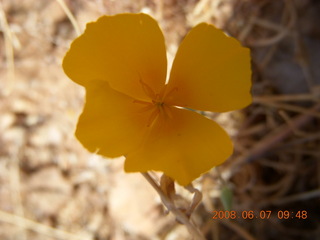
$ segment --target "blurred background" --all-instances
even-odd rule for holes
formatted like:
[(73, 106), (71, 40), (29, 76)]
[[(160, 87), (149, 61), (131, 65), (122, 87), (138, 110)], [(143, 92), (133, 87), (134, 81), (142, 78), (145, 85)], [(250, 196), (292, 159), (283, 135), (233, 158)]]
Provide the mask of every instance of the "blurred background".
[[(206, 174), (195, 182), (195, 186), (203, 193), (203, 200), (193, 215), (193, 219), (208, 239), (217, 240), (232, 239), (262, 240), (279, 239), (320, 239), (320, 110), (320, 1), (314, 0), (83, 0), (51, 0), (47, 1), (19, 0), (0, 0), (0, 240), (60, 240), (73, 239), (100, 240), (191, 239), (185, 227), (176, 222), (172, 214), (167, 214), (157, 194), (139, 174), (123, 174), (123, 159), (107, 160), (88, 153), (77, 141), (74, 136), (75, 125), (83, 107), (84, 90), (69, 80), (62, 71), (61, 62), (71, 42), (77, 36), (76, 25), (82, 33), (87, 22), (94, 21), (100, 16), (128, 12), (145, 12), (154, 17), (159, 23), (164, 33), (170, 63), (184, 35), (196, 24), (202, 21), (212, 23), (240, 41), (252, 50), (253, 85), (252, 89), (254, 100), (252, 105), (241, 111), (221, 114), (206, 114), (224, 126), (233, 138), (235, 149), (234, 155), (224, 164)], [(213, 219), (213, 211), (226, 210), (226, 206), (237, 212), (240, 217), (233, 220), (223, 218)], [(190, 203), (191, 196), (178, 189), (182, 206)], [(258, 219), (248, 219), (240, 214), (246, 211), (254, 211)], [(269, 219), (260, 219), (261, 211), (272, 211)], [(72, 24), (67, 14), (68, 9), (76, 21)], [(222, 202), (229, 202), (225, 207)]]

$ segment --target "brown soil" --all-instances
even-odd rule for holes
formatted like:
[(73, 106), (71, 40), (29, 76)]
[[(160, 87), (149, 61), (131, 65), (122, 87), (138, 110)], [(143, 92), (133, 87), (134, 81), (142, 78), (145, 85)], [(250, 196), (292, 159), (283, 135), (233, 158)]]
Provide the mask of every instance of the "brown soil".
[[(320, 34), (319, 21), (320, 3), (315, 0), (245, 0), (154, 0), (124, 1), (104, 0), (65, 0), (82, 32), (87, 22), (96, 20), (101, 15), (144, 11), (157, 19), (165, 34), (169, 61), (173, 58), (178, 45), (191, 27), (202, 21), (213, 23), (238, 39), (252, 50), (253, 81), (254, 103), (242, 111), (218, 115), (208, 115), (222, 124), (234, 139), (235, 153), (226, 163), (197, 180), (195, 186), (203, 192), (203, 200), (193, 216), (207, 239), (255, 239), (260, 240), (283, 239), (319, 239), (320, 155), (319, 113), (320, 79)], [(24, 240), (79, 239), (105, 240), (172, 239), (191, 239), (185, 227), (177, 223), (172, 215), (166, 215), (159, 197), (140, 174), (124, 174), (123, 169), (123, 159), (111, 160), (90, 154), (79, 144), (73, 135), (77, 119), (83, 107), (84, 90), (66, 78), (61, 67), (61, 61), (76, 33), (69, 19), (57, 1), (1, 0), (0, 5), (0, 220), (0, 239)], [(225, 188), (233, 195), (232, 208), (239, 215), (235, 220), (213, 219), (214, 211), (224, 210), (221, 199), (226, 199)], [(269, 219), (245, 219), (250, 210), (259, 217), (271, 210)], [(185, 201), (190, 201), (190, 196), (186, 195)]]

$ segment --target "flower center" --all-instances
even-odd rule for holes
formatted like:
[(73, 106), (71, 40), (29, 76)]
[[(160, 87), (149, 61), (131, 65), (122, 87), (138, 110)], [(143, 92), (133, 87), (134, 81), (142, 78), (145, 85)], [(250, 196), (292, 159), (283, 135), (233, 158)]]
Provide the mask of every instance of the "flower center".
[(163, 107), (164, 103), (165, 102), (160, 102), (153, 100), (152, 99), (152, 103), (156, 106), (159, 107)]
[(139, 103), (145, 105), (142, 109), (143, 113), (145, 111), (149, 116), (149, 118), (147, 122), (147, 127), (151, 127), (152, 126), (156, 124), (154, 123), (165, 121), (171, 118), (172, 114), (171, 113), (171, 107), (165, 103), (163, 98), (164, 94), (164, 87), (160, 93), (155, 93), (146, 83), (141, 80), (140, 81), (141, 85), (146, 95), (150, 98), (151, 102), (136, 100), (134, 100), (135, 103)]

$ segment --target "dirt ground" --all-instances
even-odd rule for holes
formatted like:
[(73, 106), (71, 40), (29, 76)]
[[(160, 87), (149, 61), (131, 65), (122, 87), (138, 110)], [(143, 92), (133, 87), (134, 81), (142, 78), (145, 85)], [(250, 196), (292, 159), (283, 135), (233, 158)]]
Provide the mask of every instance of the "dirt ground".
[[(265, 240), (279, 239), (286, 240), (302, 239), (309, 240), (320, 239), (320, 151), (320, 31), (319, 22), (320, 2), (316, 0), (124, 0), (65, 0), (66, 5), (74, 17), (82, 33), (87, 22), (94, 21), (100, 16), (128, 12), (145, 12), (157, 19), (164, 32), (170, 63), (180, 42), (191, 27), (200, 22), (210, 22), (238, 39), (252, 50), (253, 85), (252, 90), (254, 100), (252, 105), (241, 111), (231, 113), (207, 115), (222, 124), (233, 138), (235, 149), (234, 155), (224, 164), (195, 181), (195, 186), (203, 193), (203, 200), (193, 215), (193, 219), (208, 240), (228, 239)], [(7, 240), (79, 240), (97, 240), (192, 239), (185, 227), (175, 221), (175, 217), (167, 213), (155, 191), (140, 174), (124, 174), (123, 169), (123, 159), (110, 160), (88, 153), (74, 137), (75, 124), (83, 106), (84, 90), (69, 80), (62, 71), (61, 62), (71, 42), (77, 35), (74, 27), (58, 0), (43, 1), (23, 0), (0, 0), (0, 239)], [(215, 218), (215, 211), (225, 211), (223, 203), (231, 199), (231, 209), (237, 212), (237, 219)], [(184, 204), (190, 203), (191, 195), (186, 193), (184, 189), (178, 189)], [(249, 219), (251, 210), (257, 218)], [(270, 217), (263, 217), (270, 212)]]

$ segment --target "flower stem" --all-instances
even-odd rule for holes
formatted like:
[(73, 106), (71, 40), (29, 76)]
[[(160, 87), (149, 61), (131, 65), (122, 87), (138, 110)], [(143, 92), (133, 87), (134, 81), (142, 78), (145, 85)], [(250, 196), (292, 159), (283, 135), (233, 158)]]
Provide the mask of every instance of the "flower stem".
[(197, 228), (183, 212), (176, 208), (175, 204), (174, 204), (168, 196), (164, 193), (160, 187), (152, 177), (146, 172), (142, 173), (141, 173), (151, 185), (157, 192), (161, 198), (162, 201), (168, 210), (174, 214), (177, 220), (186, 226), (189, 232), (193, 237), (196, 240), (205, 240), (205, 238), (198, 228)]

